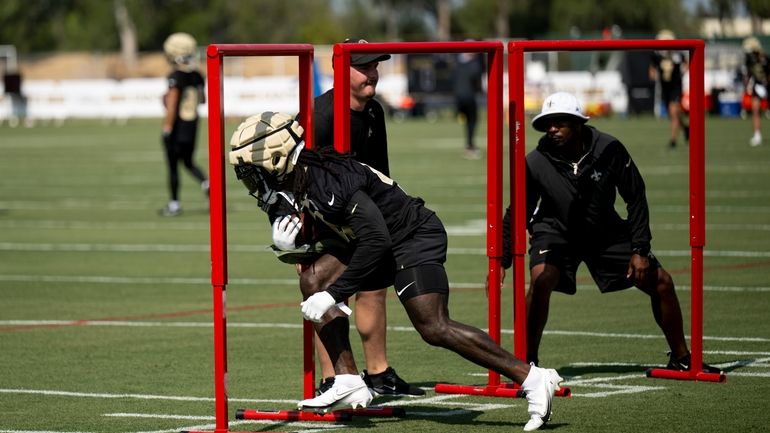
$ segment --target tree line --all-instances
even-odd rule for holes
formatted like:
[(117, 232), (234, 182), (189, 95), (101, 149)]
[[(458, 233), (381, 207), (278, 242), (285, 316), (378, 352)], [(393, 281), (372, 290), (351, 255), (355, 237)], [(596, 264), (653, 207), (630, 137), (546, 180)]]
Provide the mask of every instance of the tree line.
[(688, 13), (681, 0), (635, 0), (632, 8), (626, 0), (276, 0), (4, 0), (0, 4), (0, 44), (14, 45), (20, 54), (59, 51), (123, 52), (125, 56), (140, 51), (158, 51), (168, 34), (178, 31), (189, 32), (202, 43), (295, 43), (332, 44), (350, 36), (362, 37), (372, 41), (413, 41), (506, 38), (595, 37), (604, 29), (622, 29), (624, 36), (652, 35), (661, 28), (674, 29), (678, 35), (695, 37), (699, 19), (708, 16), (726, 19), (743, 9), (757, 20), (770, 17), (770, 0), (708, 0), (701, 2), (695, 13)]

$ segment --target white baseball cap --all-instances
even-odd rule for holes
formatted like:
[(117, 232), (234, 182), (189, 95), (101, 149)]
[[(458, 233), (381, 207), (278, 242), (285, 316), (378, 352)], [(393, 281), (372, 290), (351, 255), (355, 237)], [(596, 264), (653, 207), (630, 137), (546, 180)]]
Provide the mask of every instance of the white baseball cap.
[(548, 96), (543, 103), (541, 113), (534, 117), (532, 121), (532, 125), (537, 131), (546, 132), (547, 128), (545, 122), (548, 118), (567, 115), (575, 117), (579, 119), (584, 123), (590, 118), (583, 114), (581, 105), (575, 95), (565, 92), (558, 92)]

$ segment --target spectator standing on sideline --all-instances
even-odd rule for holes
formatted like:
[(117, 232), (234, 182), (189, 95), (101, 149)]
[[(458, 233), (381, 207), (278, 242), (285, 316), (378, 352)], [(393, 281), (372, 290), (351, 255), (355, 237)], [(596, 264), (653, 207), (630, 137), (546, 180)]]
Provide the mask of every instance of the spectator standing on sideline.
[(180, 182), (178, 167), (180, 160), (184, 166), (200, 183), (202, 190), (208, 195), (209, 183), (203, 171), (193, 163), (193, 158), (196, 142), (198, 122), (197, 106), (205, 102), (203, 78), (198, 70), (197, 61), (197, 44), (194, 38), (186, 33), (173, 33), (164, 41), (164, 51), (173, 70), (168, 77), (168, 90), (163, 99), (165, 111), (162, 128), (162, 141), (165, 149), (168, 172), (168, 181), (170, 200), (159, 212), (162, 216), (178, 216), (182, 211), (179, 199)]
[[(680, 129), (684, 132), (685, 141), (689, 141), (689, 128), (686, 117), (681, 108), (681, 101), (683, 90), (682, 74), (687, 70), (687, 59), (682, 52), (666, 50), (653, 51), (649, 69), (650, 79), (659, 83), (661, 100), (665, 105), (671, 125), (669, 147), (673, 149), (677, 144), (677, 140)], [(672, 31), (663, 29), (657, 34), (656, 39), (661, 40), (672, 40), (676, 38)]]
[[(669, 369), (690, 370), (690, 355), (684, 335), (682, 314), (672, 279), (651, 251), (651, 235), (644, 181), (627, 150), (618, 139), (585, 124), (588, 119), (575, 96), (564, 92), (558, 92), (546, 97), (540, 113), (532, 121), (533, 128), (544, 133), (537, 146), (526, 158), (526, 219), (530, 236), (530, 286), (526, 296), (527, 312), (527, 361), (537, 364), (540, 341), (548, 318), (550, 298), (553, 291), (576, 294), (576, 269), (584, 261), (602, 294), (635, 286), (650, 297), (653, 316), (664, 334), (670, 349)], [(503, 232), (504, 240), (503, 259), (504, 268), (511, 267), (510, 229), (510, 206), (504, 218)], [(616, 190), (626, 203), (627, 219), (623, 219), (615, 210)], [(703, 364), (704, 370), (718, 374), (719, 369)]]
[[(375, 98), (379, 77), (378, 64), (392, 57), (388, 54), (351, 54), (350, 59), (350, 133), (351, 157), (372, 167), (386, 175), (390, 176), (384, 108)], [(389, 364), (387, 357), (387, 313), (386, 308), (387, 284), (356, 293), (354, 306), (356, 327), (361, 339), (367, 367), (364, 371), (364, 380), (374, 393), (380, 395), (401, 395), (418, 396), (426, 394), (423, 390), (404, 381)], [(333, 250), (299, 266), (300, 282), (316, 287), (321, 287), (332, 282), (335, 277), (346, 268), (350, 248), (345, 247), (341, 252)], [(314, 145), (319, 148), (334, 146), (333, 121), (334, 108), (333, 99), (334, 88), (315, 98), (313, 115)], [(332, 362), (322, 346), (318, 344), (318, 353), (323, 377), (318, 390), (321, 394), (332, 386), (335, 374)], [(344, 43), (368, 43), (361, 38), (347, 38)]]
[(456, 58), (456, 63), (452, 75), (452, 85), (457, 117), (464, 126), (465, 131), (465, 159), (479, 159), (481, 155), (475, 144), (475, 131), (478, 119), (478, 106), (476, 98), (481, 89), (481, 83), (483, 71), (483, 58), (477, 53), (459, 53)]
[(748, 37), (743, 42), (743, 47), (745, 54), (745, 58), (742, 72), (745, 89), (745, 93), (749, 94), (751, 98), (751, 114), (753, 134), (750, 140), (750, 146), (758, 146), (762, 144), (761, 125), (762, 102), (768, 100), (768, 96), (770, 71), (770, 59), (764, 51), (759, 41), (756, 37)]

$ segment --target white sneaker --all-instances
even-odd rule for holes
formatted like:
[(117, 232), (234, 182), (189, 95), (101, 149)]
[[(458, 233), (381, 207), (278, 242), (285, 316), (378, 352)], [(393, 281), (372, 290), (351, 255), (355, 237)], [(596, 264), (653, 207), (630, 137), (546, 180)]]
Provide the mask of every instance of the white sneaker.
[(762, 143), (762, 138), (761, 134), (755, 133), (750, 140), (750, 145), (753, 147), (760, 146)]
[(316, 397), (298, 402), (298, 409), (324, 413), (337, 409), (345, 408), (348, 406), (354, 409), (367, 407), (373, 398), (362, 378), (358, 375), (346, 374), (335, 376), (333, 386), (323, 393)]
[(551, 416), (551, 405), (554, 394), (556, 390), (560, 389), (559, 385), (563, 380), (554, 369), (545, 369), (532, 366), (529, 374), (522, 385), (522, 389), (526, 392), (526, 398), (528, 402), (528, 412), (530, 415), (530, 419), (524, 427), (524, 431), (532, 431), (536, 430), (550, 420)]

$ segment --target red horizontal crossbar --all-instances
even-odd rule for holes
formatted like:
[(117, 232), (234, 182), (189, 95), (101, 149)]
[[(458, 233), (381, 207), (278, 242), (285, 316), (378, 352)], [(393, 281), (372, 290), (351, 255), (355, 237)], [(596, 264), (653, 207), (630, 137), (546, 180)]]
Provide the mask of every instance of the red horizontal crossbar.
[(727, 376), (723, 373), (711, 373), (703, 371), (693, 373), (688, 371), (681, 371), (659, 368), (647, 369), (646, 376), (650, 378), (658, 378), (682, 380), (692, 380), (708, 382), (727, 382)]
[(377, 406), (361, 409), (346, 409), (329, 412), (324, 414), (307, 411), (289, 410), (279, 410), (273, 411), (242, 409), (236, 410), (236, 419), (260, 420), (301, 421), (325, 421), (329, 422), (350, 421), (353, 416), (362, 417), (405, 417), (407, 412), (402, 408)]

